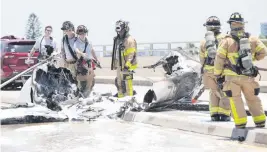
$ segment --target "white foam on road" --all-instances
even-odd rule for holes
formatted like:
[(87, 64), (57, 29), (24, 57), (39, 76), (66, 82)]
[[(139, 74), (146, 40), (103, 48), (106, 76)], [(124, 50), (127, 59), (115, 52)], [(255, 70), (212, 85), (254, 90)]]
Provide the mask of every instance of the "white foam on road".
[(63, 115), (39, 105), (35, 105), (34, 107), (28, 108), (19, 108), (9, 109), (1, 110), (0, 119), (15, 118), (23, 117), (28, 115), (43, 116), (59, 118), (63, 118), (61, 119), (67, 118), (66, 115)]
[[(39, 105), (34, 105), (34, 107), (28, 108), (20, 108), (1, 110), (0, 119), (15, 118), (23, 117), (29, 115), (42, 116), (49, 117), (53, 117), (62, 119), (69, 118), (69, 119), (76, 118), (76, 119), (81, 118), (81, 116), (89, 107), (93, 109), (103, 109), (103, 111), (101, 111), (101, 115), (110, 115), (119, 112), (120, 108), (124, 103), (126, 101), (130, 100), (131, 97), (125, 97), (120, 99), (114, 98), (116, 100), (113, 102), (111, 101), (104, 97), (103, 97), (101, 102), (95, 102), (92, 104), (87, 105), (86, 102), (81, 101), (82, 104), (79, 104), (78, 101), (73, 101), (73, 103), (69, 103), (69, 105), (66, 105), (62, 106), (63, 110), (59, 112), (53, 111), (43, 106)], [(90, 101), (95, 101), (99, 100), (99, 94), (106, 93), (112, 93), (113, 96), (117, 91), (115, 85), (96, 84), (93, 91), (96, 92), (96, 95), (91, 94), (90, 99)], [(135, 96), (139, 102), (143, 102), (143, 97), (149, 88), (150, 87), (143, 87), (137, 86), (139, 87), (134, 87), (138, 94)], [(19, 102), (9, 101), (12, 103), (24, 103), (26, 102), (21, 100), (21, 96), (28, 96), (29, 92), (26, 91), (26, 90), (22, 90), (25, 91), (20, 93), (20, 97), (17, 99), (15, 99)], [(95, 111), (87, 112), (87, 115), (93, 116), (99, 114), (97, 110)], [(79, 107), (77, 108), (78, 103)], [(29, 102), (26, 101), (28, 104)]]

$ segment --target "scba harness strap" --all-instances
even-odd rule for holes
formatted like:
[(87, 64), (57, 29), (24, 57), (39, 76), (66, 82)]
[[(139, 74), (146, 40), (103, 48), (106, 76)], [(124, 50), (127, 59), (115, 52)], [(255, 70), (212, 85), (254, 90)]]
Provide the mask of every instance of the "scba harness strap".
[[(64, 57), (66, 61), (66, 55), (64, 47), (65, 47), (64, 42), (64, 40), (66, 40), (67, 46), (72, 56), (72, 57), (76, 60), (72, 62), (75, 63), (76, 63), (76, 62), (78, 59), (76, 54), (72, 48), (71, 47), (69, 42), (68, 37), (66, 34), (63, 38), (63, 43)], [(77, 37), (76, 36), (74, 42), (77, 41)]]
[[(87, 67), (84, 65), (88, 64), (87, 65), (90, 69), (91, 65), (91, 61), (90, 60), (86, 61), (85, 61), (83, 57), (81, 57), (78, 59), (77, 66), (77, 74), (86, 75), (87, 75), (88, 71)], [(86, 38), (85, 47), (83, 53), (85, 53), (88, 45), (88, 41)]]
[[(231, 64), (230, 60), (228, 58), (227, 61), (227, 65), (226, 63), (225, 67), (230, 69), (237, 73), (239, 75), (243, 75), (251, 77), (257, 77), (258, 73), (259, 75), (259, 71), (257, 67), (258, 66), (251, 65), (253, 66), (249, 69), (245, 69), (243, 65), (242, 58), (247, 57), (247, 54), (242, 54), (238, 56), (237, 60), (237, 64), (235, 65)], [(238, 36), (232, 35), (231, 36), (235, 41), (236, 43), (237, 41), (238, 47), (239, 52), (240, 50), (240, 38), (236, 37)], [(241, 38), (249, 38), (249, 33), (246, 33), (244, 37)]]

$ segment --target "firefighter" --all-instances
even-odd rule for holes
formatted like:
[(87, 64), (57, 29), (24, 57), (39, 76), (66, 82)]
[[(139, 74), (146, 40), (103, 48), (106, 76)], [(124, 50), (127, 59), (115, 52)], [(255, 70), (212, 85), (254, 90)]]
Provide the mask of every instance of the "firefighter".
[(137, 49), (137, 45), (136, 41), (129, 33), (129, 29), (128, 22), (121, 20), (120, 20), (116, 22), (116, 29), (117, 35), (114, 39), (112, 58), (111, 66), (111, 70), (117, 70), (117, 76), (115, 79), (115, 84), (119, 93), (113, 96), (120, 98), (126, 96), (133, 96), (134, 94), (132, 82), (133, 78), (133, 72), (137, 67), (137, 58), (136, 60), (137, 55), (136, 53)]
[(255, 81), (255, 77), (258, 75), (258, 71), (257, 67), (253, 65), (253, 61), (258, 61), (263, 59), (267, 53), (267, 49), (265, 45), (256, 37), (252, 36), (244, 31), (245, 23), (244, 19), (240, 13), (236, 12), (230, 15), (230, 19), (226, 22), (230, 24), (231, 32), (222, 39), (217, 51), (215, 62), (214, 74), (218, 77), (225, 75), (225, 82), (223, 86), (223, 91), (225, 96), (229, 97), (232, 114), (235, 124), (236, 128), (245, 128), (247, 123), (247, 116), (241, 96), (241, 90), (244, 95), (250, 112), (253, 118), (256, 127), (265, 127), (265, 123), (266, 117), (262, 105), (261, 100), (258, 96), (260, 90), (259, 83)]
[(88, 30), (84, 25), (80, 25), (77, 27), (76, 34), (78, 35), (77, 39), (74, 43), (74, 50), (77, 55), (78, 60), (77, 61), (77, 74), (78, 86), (81, 92), (85, 98), (89, 96), (91, 91), (92, 91), (93, 81), (95, 76), (94, 72), (92, 68), (92, 64), (90, 59), (92, 50), (93, 50), (91, 42), (89, 42), (87, 38)]
[(76, 65), (77, 57), (73, 48), (74, 47), (74, 43), (77, 39), (75, 32), (75, 29), (73, 23), (69, 21), (64, 21), (66, 22), (63, 22), (61, 29), (64, 33), (64, 35), (62, 40), (61, 49), (62, 57), (64, 61), (64, 67), (69, 69), (71, 72), (74, 78), (76, 78)]
[(230, 108), (229, 101), (226, 96), (225, 98), (223, 95), (222, 88), (220, 88), (218, 83), (223, 83), (220, 81), (224, 81), (223, 78), (217, 80), (217, 79), (214, 75), (214, 62), (218, 45), (219, 41), (220, 42), (224, 35), (220, 32), (221, 24), (219, 18), (215, 16), (211, 16), (205, 21), (207, 22), (203, 25), (206, 27), (207, 31), (205, 35), (205, 40), (201, 41), (200, 51), (199, 55), (202, 66), (201, 70), (202, 74), (203, 83), (205, 87), (206, 88), (210, 89), (210, 94), (209, 92), (210, 98), (210, 103), (209, 103), (211, 119), (213, 121), (230, 121)]

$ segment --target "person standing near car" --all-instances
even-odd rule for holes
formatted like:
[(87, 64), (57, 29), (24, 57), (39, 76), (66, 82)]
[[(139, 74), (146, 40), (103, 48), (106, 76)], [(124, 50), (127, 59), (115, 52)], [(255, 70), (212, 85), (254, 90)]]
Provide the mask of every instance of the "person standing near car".
[(38, 60), (43, 60), (47, 58), (55, 51), (57, 51), (57, 45), (55, 41), (51, 35), (52, 31), (52, 26), (46, 26), (45, 28), (45, 32), (44, 36), (37, 40), (34, 46), (28, 55), (29, 58), (27, 59), (31, 58), (36, 51), (39, 51)]

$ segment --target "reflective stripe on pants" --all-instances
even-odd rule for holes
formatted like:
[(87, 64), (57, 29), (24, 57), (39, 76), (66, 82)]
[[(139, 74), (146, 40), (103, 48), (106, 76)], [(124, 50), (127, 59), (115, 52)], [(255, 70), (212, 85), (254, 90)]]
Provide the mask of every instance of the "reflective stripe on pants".
[(117, 68), (117, 76), (115, 80), (115, 84), (117, 88), (118, 92), (118, 97), (120, 98), (126, 96), (133, 96), (133, 88), (132, 79), (128, 72), (121, 71), (120, 68)]
[(214, 75), (211, 73), (204, 73), (203, 78), (203, 84), (204, 84), (206, 88), (210, 89), (209, 96), (210, 97), (209, 99), (210, 103), (209, 101), (210, 112), (211, 116), (217, 114), (223, 114), (229, 116), (230, 116), (230, 111), (231, 113), (229, 101), (227, 97), (224, 96), (222, 90), (219, 90), (215, 79), (216, 79)]
[(226, 82), (223, 89), (225, 95), (229, 97), (232, 113), (232, 115), (234, 119), (236, 127), (237, 126), (246, 126), (247, 122), (247, 116), (242, 98), (241, 97), (241, 91), (242, 91), (245, 97), (247, 105), (251, 114), (256, 125), (265, 123), (266, 118), (262, 105), (260, 98), (257, 96), (259, 93), (259, 84), (253, 78), (243, 77), (230, 76), (226, 76)]

